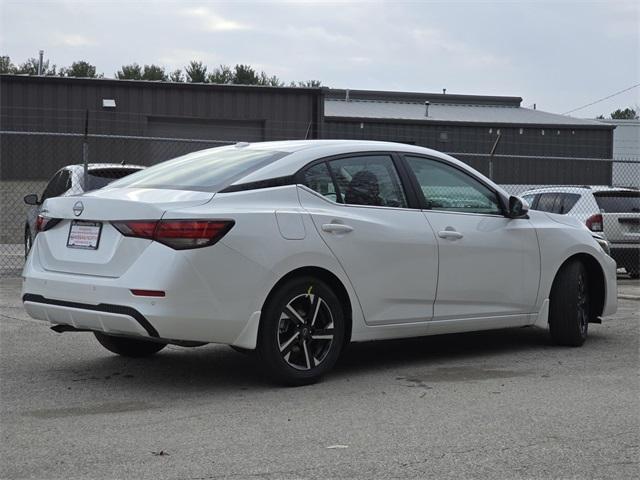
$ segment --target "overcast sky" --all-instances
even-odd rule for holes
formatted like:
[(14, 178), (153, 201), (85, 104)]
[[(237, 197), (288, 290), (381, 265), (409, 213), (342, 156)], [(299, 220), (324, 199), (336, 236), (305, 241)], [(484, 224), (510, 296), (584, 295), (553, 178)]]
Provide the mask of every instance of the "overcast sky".
[[(245, 63), (286, 80), (319, 79), (326, 86), (341, 88), (393, 90), (458, 93), (523, 96), (523, 107), (536, 103), (539, 109), (562, 113), (640, 83), (640, 1), (540, 1), (286, 2), (66, 1), (1, 0), (0, 53), (19, 63), (45, 49), (45, 57), (60, 67), (82, 58), (94, 64), (109, 78), (125, 63), (159, 63), (173, 70), (195, 58), (210, 65)], [(622, 107), (640, 105), (640, 87), (572, 114), (590, 118)]]

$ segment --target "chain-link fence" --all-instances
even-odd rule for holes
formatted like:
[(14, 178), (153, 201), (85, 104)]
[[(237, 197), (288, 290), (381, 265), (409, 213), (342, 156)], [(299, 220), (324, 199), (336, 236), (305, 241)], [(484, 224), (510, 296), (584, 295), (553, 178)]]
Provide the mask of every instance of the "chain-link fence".
[[(4, 275), (16, 275), (21, 271), (25, 255), (38, 229), (38, 214), (42, 200), (54, 196), (76, 194), (103, 186), (115, 179), (132, 173), (144, 167), (197, 150), (234, 143), (234, 137), (228, 131), (218, 139), (194, 139), (122, 135), (104, 135), (73, 133), (60, 133), (12, 130), (0, 132), (0, 272)], [(595, 232), (607, 238), (612, 245), (612, 254), (620, 266), (633, 276), (638, 276), (640, 240), (640, 159), (579, 158), (575, 156), (491, 154), (485, 147), (481, 152), (448, 152), (502, 185), (511, 193), (523, 196), (534, 209), (574, 216)], [(270, 133), (274, 136), (285, 139), (292, 132), (283, 127), (281, 131)], [(412, 143), (400, 134), (390, 140)], [(247, 140), (240, 132), (236, 140)], [(444, 145), (432, 145), (442, 151)]]

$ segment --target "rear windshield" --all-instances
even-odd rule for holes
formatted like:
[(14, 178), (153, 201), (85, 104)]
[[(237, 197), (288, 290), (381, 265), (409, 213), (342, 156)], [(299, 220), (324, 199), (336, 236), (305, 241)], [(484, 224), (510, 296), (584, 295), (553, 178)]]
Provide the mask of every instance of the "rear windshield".
[(102, 168), (100, 169), (91, 169), (88, 173), (88, 182), (86, 188), (87, 191), (101, 188), (114, 181), (122, 178), (136, 172), (140, 171), (142, 169), (126, 168)]
[(188, 190), (212, 192), (220, 191), (248, 174), (261, 168), (286, 155), (286, 152), (263, 151), (237, 148), (220, 147), (191, 153), (156, 165), (112, 183), (111, 187), (121, 188), (125, 187)]
[(611, 192), (599, 192), (594, 194), (597, 203), (601, 211), (605, 213), (640, 213), (640, 191), (613, 191)]

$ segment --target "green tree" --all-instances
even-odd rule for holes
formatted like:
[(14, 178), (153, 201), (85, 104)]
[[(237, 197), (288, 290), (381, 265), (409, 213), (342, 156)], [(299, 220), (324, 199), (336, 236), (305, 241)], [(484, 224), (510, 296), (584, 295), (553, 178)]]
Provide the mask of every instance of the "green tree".
[(258, 79), (258, 85), (273, 86), (280, 87), (284, 85), (284, 81), (283, 83), (277, 76), (269, 76), (263, 71), (262, 71)]
[(143, 80), (162, 81), (167, 81), (168, 77), (164, 67), (152, 64), (150, 65), (145, 65), (143, 70), (142, 77)]
[(181, 69), (177, 69), (170, 73), (169, 76), (170, 81), (175, 82), (184, 82), (184, 77), (182, 73)]
[(66, 68), (61, 68), (60, 73), (61, 76), (71, 77), (90, 78), (102, 78), (103, 74), (96, 74), (96, 67), (92, 65), (85, 60), (73, 62), (71, 66)]
[(237, 64), (234, 70), (233, 79), (232, 83), (236, 84), (245, 85), (255, 85), (259, 84), (259, 78), (255, 70), (249, 65)]
[[(36, 58), (29, 58), (27, 61), (21, 64), (16, 68), (14, 73), (20, 74), (33, 75), (38, 75), (38, 70), (39, 60)], [(50, 63), (49, 60), (43, 60), (42, 67), (42, 75), (49, 76), (55, 76), (57, 67), (54, 65), (50, 67)]]
[(200, 61), (191, 61), (189, 65), (185, 67), (185, 70), (187, 81), (193, 83), (205, 83), (207, 80), (207, 67)]
[(315, 88), (320, 87), (322, 86), (322, 82), (318, 80), (308, 80), (304, 81), (298, 81), (296, 86), (295, 82), (292, 86), (295, 86), (303, 88)]
[(15, 66), (11, 61), (9, 56), (0, 56), (0, 74), (11, 74), (16, 72), (16, 68)]
[(134, 63), (127, 65), (123, 65), (121, 69), (116, 74), (116, 79), (138, 80), (142, 80), (142, 69), (140, 65), (136, 63)]
[(618, 109), (610, 114), (611, 119), (638, 119), (638, 117), (635, 110), (631, 108), (627, 108), (623, 110), (619, 109)]
[(229, 84), (233, 83), (234, 75), (232, 71), (230, 66), (224, 65), (220, 65), (219, 67), (214, 69), (212, 73), (208, 77), (208, 82), (216, 84)]

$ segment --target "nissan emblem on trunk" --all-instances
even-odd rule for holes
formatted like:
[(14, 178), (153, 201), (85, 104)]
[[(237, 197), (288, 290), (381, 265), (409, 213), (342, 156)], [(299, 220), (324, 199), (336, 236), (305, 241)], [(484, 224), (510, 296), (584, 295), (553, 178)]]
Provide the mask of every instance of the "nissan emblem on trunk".
[(84, 209), (83, 203), (79, 201), (74, 204), (73, 209), (75, 216), (80, 216), (82, 213)]

